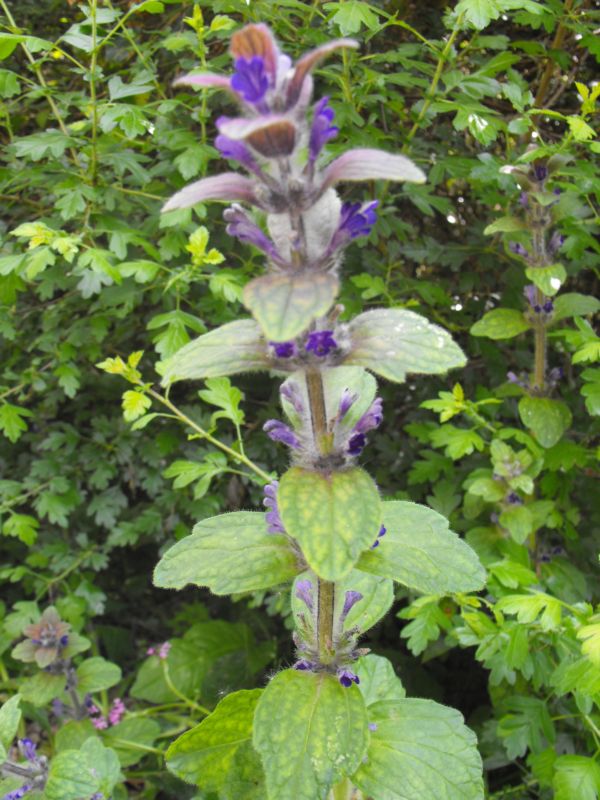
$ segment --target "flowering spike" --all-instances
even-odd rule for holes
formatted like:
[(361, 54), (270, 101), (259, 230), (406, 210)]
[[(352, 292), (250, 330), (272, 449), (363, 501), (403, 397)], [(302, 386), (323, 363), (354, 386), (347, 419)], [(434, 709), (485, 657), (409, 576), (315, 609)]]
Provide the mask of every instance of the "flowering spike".
[(381, 423), (383, 419), (382, 402), (383, 402), (381, 398), (377, 396), (367, 411), (358, 421), (354, 427), (354, 432), (364, 434), (378, 427)]
[(267, 254), (271, 259), (277, 263), (284, 263), (276, 249), (275, 245), (257, 225), (248, 217), (239, 205), (235, 204), (224, 212), (223, 217), (229, 223), (226, 228), (227, 233), (239, 239), (239, 240), (253, 245)]
[(357, 675), (347, 668), (340, 668), (337, 672), (337, 676), (339, 681), (341, 685), (347, 688), (351, 687), (353, 683), (358, 684), (360, 683), (360, 679)]
[(270, 509), (265, 516), (268, 526), (268, 532), (274, 534), (286, 532), (280, 516), (277, 501), (278, 481), (273, 481), (264, 487), (264, 494), (263, 505)]

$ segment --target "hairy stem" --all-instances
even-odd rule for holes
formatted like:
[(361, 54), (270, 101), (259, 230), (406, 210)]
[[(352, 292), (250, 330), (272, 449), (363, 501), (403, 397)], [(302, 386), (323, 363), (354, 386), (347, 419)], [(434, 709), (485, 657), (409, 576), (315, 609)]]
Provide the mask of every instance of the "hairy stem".
[[(321, 454), (326, 454), (330, 446), (327, 423), (327, 415), (322, 374), (320, 370), (307, 370), (306, 379), (311, 419), (315, 444)], [(327, 663), (330, 659), (331, 655), (333, 636), (335, 593), (335, 583), (318, 579), (317, 634), (320, 656), (323, 663)]]

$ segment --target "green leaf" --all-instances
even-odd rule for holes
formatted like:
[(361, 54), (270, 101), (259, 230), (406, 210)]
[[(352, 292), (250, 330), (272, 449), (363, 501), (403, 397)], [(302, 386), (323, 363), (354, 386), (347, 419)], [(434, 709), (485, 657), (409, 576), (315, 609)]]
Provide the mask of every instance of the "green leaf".
[(205, 334), (187, 344), (165, 362), (161, 362), (159, 372), (163, 375), (162, 384), (166, 385), (181, 380), (189, 380), (211, 378), (258, 370), (267, 370), (270, 366), (266, 343), (262, 335), (260, 328), (254, 320), (248, 319), (231, 322)]
[(278, 491), (278, 503), (280, 515), (287, 533), (298, 541), (308, 563), (318, 576), (326, 580), (336, 581), (348, 574), (358, 559), (360, 553), (374, 542), (380, 527), (381, 506), (376, 485), (367, 473), (357, 468), (327, 475), (295, 467), (282, 476)]
[(138, 748), (136, 745), (142, 745), (148, 747), (152, 747), (161, 732), (161, 727), (155, 720), (144, 717), (127, 717), (116, 726), (111, 727), (103, 732), (103, 739), (117, 754), (121, 766), (126, 767), (137, 763), (143, 758), (147, 756), (147, 752)]
[(32, 676), (22, 681), (20, 685), (20, 692), (24, 701), (28, 702), (37, 707), (43, 707), (62, 694), (65, 688), (65, 679), (63, 675), (54, 675), (44, 672), (39, 672)]
[(313, 800), (325, 800), (331, 788), (339, 779), (352, 773), (359, 765), (364, 755), (367, 743), (367, 715), (364, 701), (357, 685), (345, 689), (334, 676), (324, 673), (317, 674), (285, 669), (269, 683), (259, 701), (254, 718), (254, 745), (262, 757), (266, 778), (268, 796), (282, 800), (298, 800), (302, 798)]
[(0, 32), (0, 60), (4, 60), (9, 57), (18, 45), (21, 44), (25, 47), (32, 53), (50, 50), (55, 46), (52, 42), (33, 36)]
[(108, 661), (101, 657), (93, 657), (83, 661), (77, 669), (78, 685), (78, 691), (83, 694), (96, 692), (105, 690), (115, 685), (120, 681), (122, 676), (121, 669), (115, 664)]
[(389, 501), (382, 503), (382, 519), (387, 531), (379, 540), (379, 546), (362, 554), (358, 564), (359, 569), (392, 579), (424, 594), (440, 594), (477, 591), (485, 585), (485, 571), (474, 551), (450, 529), (446, 518), (425, 506), (405, 501)]
[(44, 791), (44, 797), (48, 800), (78, 800), (89, 797), (100, 790), (101, 781), (99, 774), (82, 747), (81, 751), (70, 750), (62, 752), (52, 758), (48, 779)]
[(20, 708), (21, 694), (16, 694), (4, 703), (0, 709), (0, 760), (6, 759), (6, 753), (10, 748), (17, 733), (22, 714)]
[(180, 736), (168, 749), (166, 756), (168, 769), (186, 782), (195, 784), (206, 792), (220, 792), (230, 773), (235, 772), (240, 768), (239, 758), (244, 745), (250, 744), (252, 739), (253, 719), (257, 703), (262, 693), (261, 688), (248, 691), (244, 690), (230, 694), (219, 703), (213, 712), (198, 725)]
[(511, 216), (505, 216), (496, 220), (484, 229), (484, 235), (491, 235), (500, 232), (514, 232), (523, 230), (525, 226), (524, 222), (519, 218)]
[(434, 447), (445, 447), (444, 454), (454, 460), (458, 460), (464, 456), (470, 454), (476, 450), (482, 452), (485, 446), (485, 442), (473, 427), (472, 429), (459, 428), (451, 424), (443, 424), (441, 427), (431, 432), (430, 437), (430, 441)]
[(543, 447), (548, 448), (556, 444), (570, 425), (572, 420), (572, 415), (568, 407), (561, 401), (546, 397), (524, 396), (520, 399), (518, 407), (521, 420), (524, 425), (531, 430), (537, 440)]
[(27, 158), (33, 161), (39, 161), (45, 157), (60, 158), (68, 147), (74, 145), (75, 141), (74, 139), (64, 134), (59, 129), (50, 129), (32, 135), (21, 137), (15, 141), (15, 147), (16, 153), (19, 158)]
[(402, 699), (393, 701), (386, 700), (369, 707), (369, 720), (378, 727), (372, 733), (366, 760), (351, 779), (365, 795), (382, 800), (472, 800), (484, 800), (481, 759), (477, 750), (477, 741), (474, 733), (467, 728), (460, 713), (430, 700), (416, 699)]
[(32, 413), (30, 410), (12, 405), (12, 404), (5, 402), (0, 407), (0, 431), (13, 443), (17, 441), (24, 432), (28, 430), (28, 426), (23, 417), (31, 417)]
[(551, 265), (542, 267), (528, 267), (525, 271), (526, 277), (546, 295), (550, 297), (554, 296), (560, 289), (567, 277), (567, 273), (565, 268), (561, 263)]
[(470, 331), (473, 336), (482, 336), (495, 340), (510, 339), (522, 333), (530, 328), (530, 324), (525, 317), (522, 312), (515, 309), (498, 308), (490, 311), (485, 314), (482, 319), (478, 321), (471, 327)]
[(212, 425), (218, 418), (225, 418), (230, 420), (237, 425), (241, 425), (244, 421), (244, 413), (240, 410), (239, 405), (244, 396), (240, 390), (231, 384), (229, 378), (225, 377), (219, 377), (217, 378), (210, 378), (206, 380), (205, 384), (207, 388), (198, 392), (200, 397), (204, 402), (222, 409), (222, 411), (217, 412), (212, 415)]
[(147, 410), (152, 406), (152, 399), (140, 390), (128, 390), (123, 393), (122, 400), (123, 416), (126, 421), (132, 422), (144, 415)]
[(17, 538), (25, 544), (30, 547), (34, 544), (37, 538), (37, 530), (39, 527), (39, 522), (36, 518), (23, 514), (16, 514), (12, 513), (5, 521), (2, 527), (2, 531), (3, 535), (12, 536)]
[(556, 322), (562, 319), (578, 316), (585, 316), (597, 312), (600, 308), (600, 300), (591, 295), (585, 295), (578, 293), (567, 293), (561, 295), (554, 300), (554, 310), (552, 318), (552, 322)]
[(496, 0), (461, 0), (455, 7), (454, 13), (458, 15), (464, 15), (467, 22), (471, 23), (476, 29), (481, 30), (485, 28), (493, 20), (498, 19), (501, 13), (501, 8)]
[(554, 800), (596, 800), (600, 795), (600, 765), (594, 759), (581, 755), (560, 755), (554, 763), (555, 771), (553, 785), (555, 793)]
[(393, 666), (386, 658), (373, 654), (369, 654), (359, 659), (354, 669), (360, 680), (360, 689), (368, 708), (379, 701), (392, 701), (402, 699), (407, 695), (400, 679), (396, 674)]
[[(202, 657), (194, 643), (179, 639), (171, 641), (172, 646), (168, 656), (168, 665), (171, 681), (178, 691), (189, 697), (199, 692), (203, 680), (209, 667), (207, 659)], [(157, 656), (151, 656), (142, 663), (130, 692), (133, 697), (146, 700), (155, 703), (165, 703), (177, 701), (177, 695), (173, 693), (165, 681), (162, 662)]]
[(194, 527), (193, 533), (167, 550), (156, 567), (154, 574), (154, 585), (164, 588), (181, 589), (188, 584), (207, 587), (215, 594), (221, 595), (265, 589), (285, 582), (293, 578), (298, 570), (295, 554), (284, 536), (269, 533), (264, 512), (235, 512), (203, 520)]
[(80, 752), (86, 756), (89, 765), (91, 766), (93, 775), (99, 779), (99, 793), (105, 797), (112, 797), (112, 791), (119, 780), (120, 774), (120, 765), (118, 757), (115, 751), (104, 746), (100, 740), (96, 737), (90, 737), (82, 744)]
[(499, 519), (500, 524), (509, 531), (513, 539), (520, 544), (524, 543), (532, 532), (534, 527), (534, 522), (532, 514), (528, 507), (524, 505), (514, 505), (506, 509), (500, 514)]
[(569, 115), (567, 118), (567, 122), (575, 140), (581, 142), (587, 141), (595, 138), (596, 132), (593, 127), (587, 124), (583, 118), (575, 115)]
[(343, 36), (358, 33), (361, 29), (363, 25), (369, 30), (375, 30), (379, 27), (378, 9), (360, 0), (344, 0), (344, 2), (331, 2), (323, 4), (327, 11), (337, 9), (331, 20), (333, 22), (337, 24)]
[(267, 340), (281, 342), (293, 339), (307, 329), (313, 319), (325, 315), (332, 305), (338, 292), (339, 286), (338, 279), (330, 273), (316, 273), (286, 274), (269, 275), (256, 278), (246, 285), (243, 296), (245, 304), (259, 323)]
[(343, 363), (363, 366), (391, 381), (404, 382), (407, 373), (438, 374), (466, 364), (466, 356), (447, 332), (418, 314), (404, 309), (377, 309), (362, 313), (353, 319), (349, 326), (351, 341), (350, 350)]

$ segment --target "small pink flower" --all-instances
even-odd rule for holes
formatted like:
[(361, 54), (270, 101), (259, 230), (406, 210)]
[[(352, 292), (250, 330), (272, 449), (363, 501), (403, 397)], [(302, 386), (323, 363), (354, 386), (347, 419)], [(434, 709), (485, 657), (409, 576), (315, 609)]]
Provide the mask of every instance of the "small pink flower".
[(163, 660), (166, 659), (171, 648), (171, 643), (167, 641), (160, 645), (158, 652), (159, 658)]
[(149, 647), (146, 652), (146, 655), (150, 656), (156, 654), (156, 651), (154, 647)]
[(123, 702), (120, 698), (115, 698), (111, 709), (108, 716), (108, 719), (111, 725), (117, 725), (121, 720), (126, 711), (126, 708)]
[(91, 720), (93, 725), (96, 729), (101, 730), (108, 728), (108, 722), (105, 717), (101, 716)]

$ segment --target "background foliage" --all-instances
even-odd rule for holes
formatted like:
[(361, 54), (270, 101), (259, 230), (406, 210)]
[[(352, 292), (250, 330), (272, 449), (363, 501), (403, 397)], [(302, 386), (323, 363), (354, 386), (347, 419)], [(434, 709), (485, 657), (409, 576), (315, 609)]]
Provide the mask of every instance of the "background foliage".
[[(27, 732), (47, 755), (66, 753), (89, 738), (89, 757), (98, 760), (97, 737), (118, 752), (122, 773), (113, 797), (193, 797), (193, 791), (165, 772), (162, 756), (167, 744), (230, 690), (262, 686), (265, 674), (291, 662), (288, 593), (251, 594), (232, 603), (200, 590), (171, 594), (152, 588), (151, 573), (159, 554), (205, 516), (260, 504), (260, 482), (225, 451), (196, 436), (171, 415), (145, 417), (150, 400), (94, 366), (105, 358), (145, 351), (137, 367), (146, 381), (158, 381), (154, 366), (196, 335), (244, 314), (240, 289), (260, 268), (260, 258), (226, 237), (218, 204), (160, 215), (161, 202), (191, 179), (215, 171), (219, 157), (210, 120), (228, 109), (225, 97), (170, 87), (174, 77), (199, 65), (228, 70), (227, 39), (243, 22), (267, 21), (291, 56), (338, 35), (356, 36), (362, 47), (319, 68), (316, 78), (330, 96), (345, 147), (367, 145), (406, 153), (429, 174), (426, 185), (376, 185), (381, 217), (369, 242), (349, 252), (343, 302), (352, 314), (373, 304), (413, 308), (452, 331), (470, 359), (462, 373), (383, 387), (386, 426), (369, 450), (369, 466), (386, 498), (426, 501), (477, 549), (491, 576), (484, 596), (421, 597), (399, 592), (394, 614), (368, 634), (414, 694), (457, 706), (478, 733), (490, 798), (595, 799), (600, 794), (600, 617), (595, 616), (599, 528), (597, 422), (600, 406), (600, 341), (590, 325), (593, 299), (566, 300), (564, 317), (550, 332), (550, 366), (563, 370), (556, 392), (567, 408), (548, 441), (549, 420), (519, 417), (519, 388), (505, 376), (533, 369), (533, 335), (523, 327), (525, 265), (513, 246), (528, 233), (497, 219), (522, 219), (519, 185), (505, 166), (568, 155), (552, 179), (554, 225), (565, 238), (560, 254), (568, 294), (597, 295), (599, 271), (600, 145), (596, 139), (599, 3), (576, 0), (461, 0), (457, 3), (251, 1), (0, 2), (0, 124), (3, 146), (0, 188), (5, 213), (0, 227), (0, 518), (3, 589), (0, 674), (2, 695), (23, 694)], [(91, 643), (82, 666), (97, 707), (106, 715), (116, 695), (128, 706), (124, 720), (98, 732), (89, 720), (61, 722), (48, 704), (63, 688), (41, 692), (40, 674), (10, 655), (24, 628), (50, 603)], [(271, 380), (254, 377), (177, 385), (170, 397), (212, 436), (269, 472), (285, 468), (281, 454), (260, 430), (276, 404)], [(472, 326), (496, 306), (515, 310), (501, 320), (499, 338)], [(145, 651), (164, 639), (173, 645), (166, 660)]]

